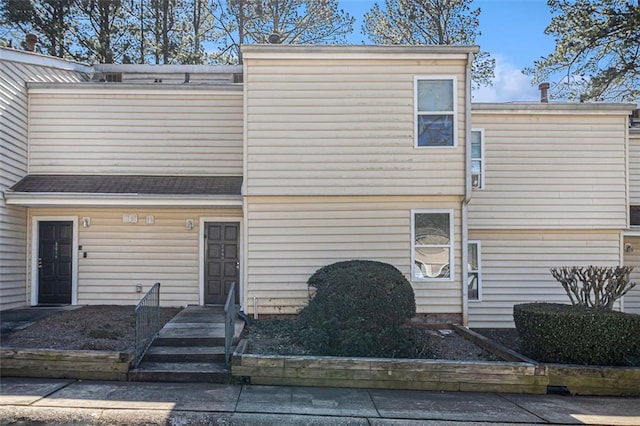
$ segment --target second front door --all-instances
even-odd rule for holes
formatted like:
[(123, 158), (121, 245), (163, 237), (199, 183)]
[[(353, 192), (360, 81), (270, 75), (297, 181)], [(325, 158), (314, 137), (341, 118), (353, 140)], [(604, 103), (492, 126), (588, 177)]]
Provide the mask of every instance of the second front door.
[[(238, 283), (239, 271), (239, 223), (229, 222), (207, 222), (205, 225), (205, 249), (204, 276), (204, 304), (224, 304), (232, 283)], [(236, 289), (236, 297), (235, 304), (238, 300), (238, 293)]]

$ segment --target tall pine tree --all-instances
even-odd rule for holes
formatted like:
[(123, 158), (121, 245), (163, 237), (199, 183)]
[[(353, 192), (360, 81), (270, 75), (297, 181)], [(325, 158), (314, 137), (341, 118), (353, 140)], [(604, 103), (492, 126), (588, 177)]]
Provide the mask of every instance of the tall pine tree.
[[(480, 9), (471, 9), (472, 0), (385, 0), (383, 7), (376, 3), (364, 17), (365, 23), (362, 31), (373, 43), (380, 44), (407, 45), (473, 45), (476, 41), (476, 37), (480, 35), (479, 22)], [(494, 76), (495, 60), (491, 58), (487, 52), (480, 52), (476, 56), (473, 66), (474, 86), (485, 85), (490, 85)]]
[(640, 94), (640, 0), (547, 0), (554, 17), (545, 32), (555, 37), (556, 47), (553, 53), (535, 62), (533, 67), (526, 70), (538, 82), (545, 81), (560, 75), (560, 79), (552, 85), (552, 97), (584, 101), (625, 101), (638, 102)]

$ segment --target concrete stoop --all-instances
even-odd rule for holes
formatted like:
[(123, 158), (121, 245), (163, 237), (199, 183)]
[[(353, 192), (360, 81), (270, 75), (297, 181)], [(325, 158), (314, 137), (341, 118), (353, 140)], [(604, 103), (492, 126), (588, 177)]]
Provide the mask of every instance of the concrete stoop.
[[(222, 307), (214, 306), (189, 306), (182, 311), (168, 323), (162, 329), (139, 366), (129, 372), (129, 381), (166, 382), (201, 382), (225, 384), (230, 382), (232, 372), (225, 366), (224, 357), (224, 313)], [(234, 335), (234, 345), (237, 343), (244, 327), (244, 322), (237, 317)]]

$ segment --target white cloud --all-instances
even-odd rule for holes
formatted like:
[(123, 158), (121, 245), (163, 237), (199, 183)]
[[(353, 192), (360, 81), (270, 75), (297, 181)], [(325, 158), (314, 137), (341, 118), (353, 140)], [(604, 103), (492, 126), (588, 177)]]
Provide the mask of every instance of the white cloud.
[(493, 86), (483, 87), (473, 91), (473, 102), (499, 102), (522, 101), (539, 101), (540, 97), (539, 90), (535, 87), (531, 85), (531, 77), (524, 75), (518, 67), (509, 62), (506, 57), (499, 55), (492, 55), (496, 61), (495, 74), (493, 82)]

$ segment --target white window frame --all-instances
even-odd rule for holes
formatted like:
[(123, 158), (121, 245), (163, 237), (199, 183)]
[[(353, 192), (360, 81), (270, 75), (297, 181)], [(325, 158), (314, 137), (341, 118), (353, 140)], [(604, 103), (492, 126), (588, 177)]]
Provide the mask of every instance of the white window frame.
[(471, 162), (476, 161), (480, 161), (480, 179), (478, 187), (472, 187), (473, 190), (481, 190), (485, 188), (485, 133), (484, 128), (472, 128), (471, 131), (480, 133), (481, 155), (480, 157), (473, 157), (473, 151), (471, 154)]
[[(411, 277), (412, 281), (427, 282), (450, 282), (455, 280), (455, 257), (454, 259), (455, 249), (454, 233), (455, 226), (454, 222), (455, 218), (453, 209), (411, 209)], [(450, 222), (449, 239), (450, 243), (447, 245), (430, 245), (426, 246), (422, 245), (417, 246), (415, 243), (415, 216), (418, 214), (442, 214), (444, 213), (449, 214), (449, 224)], [(415, 271), (415, 251), (416, 247), (446, 247), (449, 246), (449, 277), (440, 278), (420, 277), (416, 276)]]
[[(482, 245), (480, 240), (468, 240), (468, 245), (475, 244), (477, 248), (476, 252), (478, 257), (477, 260), (478, 269), (475, 271), (472, 270), (469, 265), (467, 273), (477, 272), (478, 276), (478, 281), (477, 285), (478, 291), (478, 295), (476, 299), (472, 299), (467, 296), (467, 299), (471, 302), (481, 302), (482, 300)], [(465, 282), (465, 285), (468, 285), (468, 276)], [(467, 246), (467, 254), (469, 250)]]
[[(458, 124), (457, 115), (458, 111), (457, 98), (457, 76), (453, 75), (421, 75), (419, 76), (414, 76), (414, 148), (419, 149), (449, 149), (456, 148), (458, 143)], [(421, 115), (451, 115), (453, 118), (453, 142), (451, 146), (419, 146), (418, 143), (418, 127), (419, 119), (417, 118)], [(452, 80), (452, 89), (453, 111), (428, 111), (424, 112), (418, 111), (418, 82), (427, 80)]]

